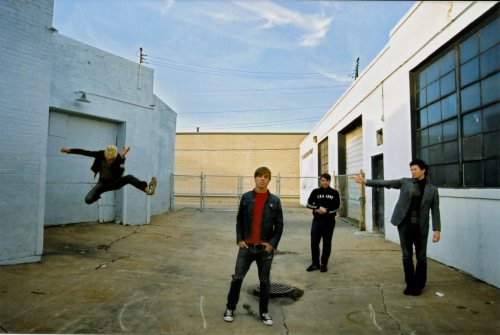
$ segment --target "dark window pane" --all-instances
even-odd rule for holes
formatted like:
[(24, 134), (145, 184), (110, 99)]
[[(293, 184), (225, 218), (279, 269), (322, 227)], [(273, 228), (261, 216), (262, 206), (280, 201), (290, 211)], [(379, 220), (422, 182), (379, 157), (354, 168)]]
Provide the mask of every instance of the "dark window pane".
[(451, 164), (449, 165), (443, 166), (444, 174), (444, 185), (442, 186), (451, 187), (456, 187), (460, 185), (459, 169), (459, 165), (457, 164)]
[(500, 44), (495, 47), (487, 51), (480, 56), (480, 66), (481, 78), (483, 78), (487, 75), (500, 69)]
[(493, 160), (488, 160), (484, 161), (485, 178), (485, 182), (484, 186), (491, 187), (499, 187), (500, 185), (500, 159), (491, 159)]
[(440, 102), (436, 102), (428, 107), (428, 124), (436, 123), (437, 122), (441, 121), (441, 113)]
[(484, 156), (487, 157), (496, 156), (500, 156), (500, 130), (498, 130), (493, 132), (487, 133), (484, 134)]
[(428, 84), (438, 79), (439, 77), (439, 63), (437, 62), (428, 67), (427, 72), (427, 82)]
[(482, 154), (482, 135), (478, 135), (473, 137), (465, 138), (463, 140), (463, 159), (466, 160), (480, 159), (483, 157)]
[(455, 56), (454, 58), (455, 53), (453, 49), (450, 52), (440, 59), (441, 75), (443, 75), (449, 72), (455, 68)]
[(478, 55), (478, 35), (474, 34), (465, 41), (464, 42), (460, 44), (460, 57), (461, 63), (465, 63), (468, 60)]
[(462, 65), (460, 71), (461, 77), (460, 82), (462, 87), (475, 81), (479, 80), (479, 58), (475, 58)]
[(483, 186), (483, 170), (482, 161), (478, 161), (480, 162), (472, 162), (464, 163), (464, 186), (468, 187), (479, 186)]
[(483, 131), (489, 131), (493, 130), (498, 129), (500, 128), (500, 104), (496, 103), (498, 104), (496, 104), (485, 109), (483, 109)]
[(458, 115), (457, 114), (457, 103), (456, 94), (447, 97), (442, 100), (441, 101), (442, 119), (446, 119), (450, 117)]
[(418, 158), (419, 158), (425, 161), (425, 162), (429, 162), (429, 160), (428, 151), (429, 151), (427, 147), (423, 148), (420, 148), (418, 151)]
[(417, 143), (418, 147), (427, 146), (428, 144), (428, 129), (424, 129), (424, 130), (417, 132)]
[(440, 124), (437, 125), (429, 128), (429, 145), (430, 145), (442, 142), (442, 125)]
[(481, 83), (482, 105), (486, 105), (492, 102), (500, 100), (500, 72), (496, 74), (483, 80)]
[(423, 108), (425, 109), (421, 109), (418, 113), (418, 118), (417, 127), (420, 128), (426, 127), (428, 123), (427, 116), (427, 108)]
[(457, 121), (458, 120), (454, 119), (453, 120), (443, 123), (443, 141), (447, 141), (457, 139)]
[(451, 72), (440, 79), (440, 84), (441, 96), (444, 96), (450, 93), (455, 91), (455, 72), (453, 71)]
[(439, 145), (436, 145), (429, 147), (429, 164), (438, 164), (442, 162), (443, 158), (442, 149), (442, 145), (438, 144)]
[(458, 142), (456, 141), (451, 141), (453, 142), (448, 142), (443, 144), (443, 161), (448, 163), (453, 162), (458, 162)]
[(480, 106), (480, 96), (479, 83), (477, 83), (461, 91), (461, 100), (462, 112), (465, 112), (478, 107)]
[(436, 81), (427, 86), (427, 101), (430, 102), (437, 100), (440, 96), (440, 90), (439, 81)]
[(429, 169), (429, 174), (427, 178), (428, 178), (429, 182), (436, 186), (440, 187), (444, 186), (444, 169), (440, 166), (430, 166)]
[(426, 88), (423, 88), (422, 90), (417, 93), (417, 108), (426, 105), (427, 101), (426, 92)]
[(480, 38), (481, 52), (482, 52), (488, 49), (498, 43), (500, 35), (499, 36), (500, 28), (500, 18), (496, 18), (496, 19), (480, 30)]
[(463, 135), (466, 137), (481, 133), (482, 129), (482, 118), (481, 111), (477, 111), (466, 115), (463, 118)]
[(418, 85), (419, 89), (420, 89), (424, 88), (427, 84), (427, 79), (426, 81), (427, 75), (426, 77), (427, 71), (428, 70), (423, 70), (425, 71), (420, 72), (418, 76)]

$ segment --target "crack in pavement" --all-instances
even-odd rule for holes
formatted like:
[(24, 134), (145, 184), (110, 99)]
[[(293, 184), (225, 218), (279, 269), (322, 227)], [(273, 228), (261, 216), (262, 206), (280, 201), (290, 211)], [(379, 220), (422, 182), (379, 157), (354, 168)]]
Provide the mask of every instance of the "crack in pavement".
[(128, 258), (131, 256), (129, 255), (125, 256), (124, 256), (113, 259), (107, 262), (101, 264), (94, 269), (97, 270), (101, 268), (103, 268), (107, 266), (107, 264), (109, 264), (121, 259)]
[(392, 314), (390, 313), (388, 309), (385, 301), (384, 290), (384, 285), (382, 284), (379, 285), (379, 290), (381, 294), (382, 303), (384, 307), (384, 309), (386, 313), (389, 317), (396, 325), (399, 331), (399, 334), (403, 334), (402, 332), (401, 325), (396, 320)]
[(286, 318), (285, 313), (282, 307), (281, 310), (283, 318), (283, 325), (286, 331), (286, 334), (289, 334), (289, 329), (286, 323)]

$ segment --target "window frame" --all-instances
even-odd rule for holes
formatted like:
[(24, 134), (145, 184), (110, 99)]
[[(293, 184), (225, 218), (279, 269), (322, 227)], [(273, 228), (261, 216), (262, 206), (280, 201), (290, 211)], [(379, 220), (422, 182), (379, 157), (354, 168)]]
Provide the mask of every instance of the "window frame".
[[(496, 117), (500, 99), (496, 93), (491, 101), (483, 103), (483, 88), (489, 79), (495, 83), (500, 73), (500, 68), (493, 64), (493, 70), (483, 74), (481, 62), (484, 55), (490, 52), (495, 53), (500, 46), (498, 39), (481, 51), (481, 39), (480, 32), (491, 23), (500, 20), (498, 4), (494, 8), (466, 28), (454, 38), (410, 72), (410, 80), (412, 147), (413, 157), (421, 158), (428, 163), (430, 180), (434, 174), (437, 187), (450, 188), (500, 188), (500, 172), (493, 171), (495, 165), (500, 171), (500, 154), (496, 153), (489, 156), (485, 146), (485, 135), (497, 138), (500, 128), (487, 129), (480, 123), (480, 132), (470, 136), (465, 136), (471, 127), (464, 121), (480, 114), (482, 121), (486, 112), (493, 112)], [(477, 36), (477, 51), (465, 61), (460, 61), (461, 51), (469, 49), (461, 49), (462, 43), (473, 43), (473, 36)], [(462, 73), (464, 65), (471, 66), (477, 63), (477, 76), (466, 83), (462, 83)], [(478, 97), (479, 103), (464, 111), (463, 98), (468, 93)], [(444, 115), (442, 106), (448, 102), (455, 113)], [(471, 174), (466, 173), (466, 166), (481, 165), (481, 171), (473, 170)], [(447, 125), (447, 136), (453, 136), (453, 121), (455, 125), (455, 137), (445, 139), (444, 126)], [(468, 176), (477, 177), (481, 182), (469, 182)], [(452, 74), (454, 73), (454, 89), (450, 90)], [(480, 158), (477, 154), (477, 145), (481, 145)], [(474, 142), (474, 136), (480, 137), (480, 144)], [(475, 146), (475, 150), (467, 150), (467, 146)], [(447, 91), (442, 94), (443, 82)], [(438, 111), (439, 116), (430, 112), (433, 111)], [(449, 62), (453, 58), (452, 68)]]

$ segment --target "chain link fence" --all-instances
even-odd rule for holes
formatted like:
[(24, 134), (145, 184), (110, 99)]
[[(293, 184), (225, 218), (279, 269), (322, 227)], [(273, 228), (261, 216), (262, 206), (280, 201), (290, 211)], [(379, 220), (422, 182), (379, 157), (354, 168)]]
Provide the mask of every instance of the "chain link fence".
[[(173, 194), (171, 198), (174, 202), (171, 208), (178, 210), (183, 208), (214, 209), (237, 209), (242, 195), (246, 192), (253, 189), (255, 185), (254, 176), (230, 175), (215, 175), (200, 173), (202, 174), (173, 174)], [(341, 208), (338, 214), (341, 218), (359, 227), (360, 230), (365, 230), (365, 204), (364, 185), (356, 183), (348, 178), (353, 175), (338, 175), (333, 177), (333, 187), (339, 191), (341, 198)], [(286, 177), (278, 175), (273, 177), (268, 187), (270, 191), (281, 198), (283, 206), (295, 206), (300, 207), (300, 193), (309, 195), (313, 189), (319, 187), (318, 177)]]

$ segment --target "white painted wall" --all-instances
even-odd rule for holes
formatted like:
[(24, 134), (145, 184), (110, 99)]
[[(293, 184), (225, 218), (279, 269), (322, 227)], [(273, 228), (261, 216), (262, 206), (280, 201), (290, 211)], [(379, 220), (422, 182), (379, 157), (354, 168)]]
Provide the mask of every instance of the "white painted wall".
[(0, 1), (0, 46), (2, 57), (0, 71), (0, 182), (2, 186), (0, 192), (0, 264), (6, 264), (39, 261), (43, 245), (43, 224), (45, 201), (45, 191), (46, 151), (51, 62), (51, 44), (52, 34), (50, 30), (53, 12), (53, 0), (30, 1), (21, 0), (19, 1)]
[[(371, 157), (380, 154), (384, 154), (384, 173), (386, 179), (396, 179), (410, 176), (408, 164), (411, 160), (410, 80), (409, 72), (416, 67), (466, 27), (498, 2), (465, 2), (417, 2), (401, 20), (391, 33), (389, 42), (303, 141), (300, 147), (301, 155), (317, 145), (312, 142), (312, 137), (317, 136), (318, 140), (325, 137), (336, 138), (339, 132), (361, 115), (363, 126), (363, 169), (369, 179), (371, 175)], [(497, 258), (500, 253), (500, 226), (497, 221), (500, 216), (500, 189), (440, 189), (442, 232), (442, 240), (437, 244), (429, 243), (428, 253), (429, 257), (469, 273), (478, 278), (500, 288), (500, 269)], [(399, 194), (397, 190), (385, 190), (385, 238), (399, 244), (397, 230), (389, 222)], [(373, 226), (371, 209), (372, 197), (371, 192), (366, 192), (366, 229), (371, 231)], [(308, 175), (315, 172), (309, 170), (314, 164), (309, 161), (302, 160), (301, 175)], [(376, 131), (382, 128), (384, 133), (384, 145), (376, 146)], [(338, 170), (337, 159), (334, 153), (330, 156), (332, 169)], [(301, 203), (304, 204), (305, 195), (301, 194)], [(332, 144), (332, 151), (337, 149)]]
[[(141, 67), (139, 80), (139, 65), (119, 57), (60, 35), (51, 29), (54, 5), (53, 0), (0, 0), (0, 36), (2, 52), (2, 65), (0, 69), (0, 171), (0, 264), (10, 264), (39, 261), (43, 250), (43, 234), (46, 205), (47, 155), (58, 156), (59, 143), (48, 143), (49, 123), (49, 109), (90, 119), (118, 124), (118, 147), (126, 144), (132, 147), (127, 157), (126, 172), (148, 181), (152, 175), (157, 175), (159, 183), (155, 197), (149, 197), (129, 185), (117, 193), (115, 221), (127, 224), (148, 224), (151, 215), (170, 210), (171, 176), (174, 165), (176, 114), (169, 107), (153, 94), (153, 69)], [(79, 207), (57, 213), (58, 220), (67, 218), (67, 222), (75, 222), (74, 213), (87, 208), (82, 197)], [(78, 91), (85, 91), (91, 103), (82, 103), (74, 100), (79, 97)], [(94, 136), (103, 130), (99, 127), (91, 127), (88, 136)], [(58, 169), (64, 169), (56, 165), (50, 170), (51, 178), (58, 175)], [(93, 161), (89, 160), (81, 166), (91, 175), (90, 167)], [(48, 201), (55, 201), (63, 195), (54, 191)], [(78, 146), (78, 143), (66, 143), (71, 146)]]

